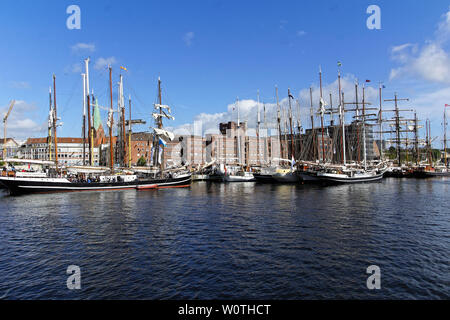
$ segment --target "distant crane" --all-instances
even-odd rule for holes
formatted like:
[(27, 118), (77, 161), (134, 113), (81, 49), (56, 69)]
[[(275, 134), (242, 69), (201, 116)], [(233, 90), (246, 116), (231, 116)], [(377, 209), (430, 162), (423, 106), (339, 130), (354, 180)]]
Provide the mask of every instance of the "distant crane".
[(3, 154), (3, 159), (6, 159), (6, 155), (7, 149), (6, 150), (7, 136), (7, 121), (10, 114), (15, 103), (15, 100), (11, 100), (13, 101), (11, 102), (8, 110), (3, 119), (4, 129), (4, 135)]

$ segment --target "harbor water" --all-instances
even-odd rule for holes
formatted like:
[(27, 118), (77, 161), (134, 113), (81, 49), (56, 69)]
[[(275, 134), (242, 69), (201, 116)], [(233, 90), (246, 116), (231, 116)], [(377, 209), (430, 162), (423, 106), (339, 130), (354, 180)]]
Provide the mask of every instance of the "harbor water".
[[(191, 188), (139, 191), (132, 190), (110, 192), (43, 194), (12, 197), (2, 190), (0, 201), (0, 297), (7, 299), (426, 299), (450, 299), (450, 205), (448, 201), (450, 178), (424, 180), (408, 179), (386, 179), (379, 183), (331, 186), (291, 185), (267, 185), (252, 183), (193, 183)], [(66, 286), (68, 265), (80, 266), (81, 273), (81, 290), (69, 290)], [(367, 289), (367, 268), (371, 265), (379, 266), (381, 273), (381, 290)]]

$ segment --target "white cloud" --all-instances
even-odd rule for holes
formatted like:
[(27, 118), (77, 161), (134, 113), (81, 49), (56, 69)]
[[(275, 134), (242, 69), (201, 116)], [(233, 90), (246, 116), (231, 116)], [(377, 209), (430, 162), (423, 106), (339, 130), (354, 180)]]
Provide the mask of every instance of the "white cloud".
[[(46, 129), (46, 122), (44, 121), (40, 124), (36, 121), (38, 108), (35, 104), (30, 104), (24, 101), (18, 100), (15, 104), (8, 119), (7, 128), (7, 133), (8, 137), (12, 137), (18, 139), (25, 139), (32, 136), (38, 136), (44, 133)], [(8, 105), (0, 106), (0, 113), (2, 118), (7, 111), (9, 107), (9, 102)]]
[(188, 32), (184, 35), (183, 40), (188, 47), (192, 46), (193, 40), (195, 36), (194, 32)]
[(101, 57), (96, 60), (94, 65), (94, 69), (99, 70), (103, 69), (111, 65), (111, 66), (117, 62), (115, 58), (116, 57), (111, 57), (105, 58)]
[(305, 35), (306, 35), (306, 31), (302, 30), (298, 30), (300, 31), (297, 31), (297, 37), (301, 37)]
[(94, 43), (89, 43), (91, 44), (85, 43), (77, 43), (71, 47), (72, 51), (76, 52), (83, 51), (94, 52), (96, 49), (96, 47)]
[[(225, 106), (227, 112), (217, 113), (202, 113), (196, 116), (192, 124), (184, 124), (174, 129), (176, 134), (191, 134), (200, 130), (202, 134), (215, 133), (219, 133), (219, 122), (237, 121), (237, 110), (234, 102)], [(249, 134), (255, 134), (255, 130), (257, 122), (257, 118), (258, 102), (253, 99), (244, 99), (239, 101), (240, 122), (248, 121)], [(310, 128), (310, 93), (309, 88), (305, 88), (292, 93), (300, 103), (300, 119), (304, 128)], [(272, 101), (264, 103), (262, 100), (259, 105), (261, 117), (261, 124), (264, 120), (263, 110), (265, 104), (266, 112), (266, 121), (268, 130), (277, 128), (277, 105), (274, 97)], [(356, 79), (353, 75), (349, 75), (341, 79), (341, 86), (345, 96), (346, 102), (355, 101), (355, 83)], [(329, 104), (329, 95), (332, 94), (333, 100), (333, 107), (336, 108), (338, 104), (338, 79), (333, 82), (323, 86), (323, 93), (325, 101)], [(372, 87), (366, 87), (365, 92), (366, 102), (371, 102), (376, 106), (378, 99), (378, 90)], [(289, 106), (289, 101), (287, 97), (287, 89), (279, 91), (281, 109), (287, 114)], [(318, 113), (320, 92), (318, 86), (313, 86), (313, 109), (315, 113)], [(294, 119), (298, 119), (298, 110), (295, 101), (291, 100)], [(359, 102), (362, 98), (362, 85), (359, 86)], [(338, 120), (337, 115), (333, 115), (336, 122)], [(327, 124), (329, 121), (329, 116), (326, 117)], [(316, 115), (316, 122), (318, 116)]]
[(9, 84), (11, 88), (18, 89), (30, 89), (31, 87), (29, 83), (25, 81), (10, 81)]
[(422, 45), (408, 43), (396, 46), (391, 49), (391, 54), (392, 60), (398, 62), (400, 66), (391, 70), (390, 75), (391, 80), (410, 76), (422, 78), (427, 81), (439, 83), (450, 83), (450, 79), (449, 75), (450, 69), (450, 57), (446, 49), (450, 38), (450, 10), (443, 17), (436, 30), (434, 39), (431, 40)]
[(79, 62), (71, 65), (66, 66), (64, 69), (64, 73), (74, 73), (78, 74), (82, 73), (84, 65), (84, 62)]
[[(422, 92), (412, 99), (414, 103), (414, 107), (419, 110), (423, 118), (427, 118), (442, 121), (444, 106), (450, 103), (450, 87), (443, 88)], [(440, 126), (435, 126), (438, 128)]]

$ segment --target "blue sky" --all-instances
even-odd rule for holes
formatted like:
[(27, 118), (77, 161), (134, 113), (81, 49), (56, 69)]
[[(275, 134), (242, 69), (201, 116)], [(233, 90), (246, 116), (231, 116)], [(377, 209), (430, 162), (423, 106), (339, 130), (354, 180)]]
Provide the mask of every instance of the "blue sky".
[[(342, 61), (342, 71), (350, 86), (352, 81), (370, 79), (374, 88), (380, 80), (387, 86), (384, 94), (387, 99), (396, 92), (412, 99), (408, 107), (416, 108), (422, 118), (432, 118), (435, 136), (440, 134), (443, 103), (450, 103), (449, 81), (445, 75), (450, 69), (447, 40), (450, 35), (450, 20), (446, 21), (449, 8), (449, 1), (365, 1), (361, 0), (293, 1), (126, 1), (15, 1), (3, 0), (0, 9), (1, 42), (0, 109), (3, 113), (10, 99), (21, 101), (11, 116), (9, 131), (15, 137), (43, 136), (48, 107), (48, 90), (54, 73), (57, 78), (57, 103), (64, 126), (59, 130), (61, 136), (81, 136), (82, 97), (81, 66), (84, 58), (91, 56), (91, 84), (102, 105), (109, 105), (107, 71), (102, 59), (112, 62), (114, 82), (118, 82), (119, 66), (125, 66), (129, 69), (124, 75), (125, 96), (131, 95), (133, 102), (133, 118), (149, 118), (156, 95), (156, 81), (159, 74), (163, 80), (163, 101), (172, 106), (175, 119), (173, 127), (184, 127), (195, 120), (204, 120), (206, 129), (215, 128), (215, 122), (236, 117), (230, 106), (238, 96), (243, 101), (243, 117), (254, 117), (257, 89), (261, 91), (261, 100), (269, 104), (274, 103), (274, 86), (278, 85), (281, 99), (286, 98), (288, 86), (296, 96), (300, 94), (300, 104), (306, 104), (305, 89), (312, 85), (317, 86), (319, 64), (324, 71), (324, 86), (333, 91), (337, 73), (337, 60)], [(366, 7), (376, 3), (381, 9), (382, 30), (369, 30), (366, 26)], [(81, 30), (68, 30), (66, 7), (76, 3), (81, 9)], [(376, 89), (369, 89), (369, 97), (377, 104)], [(136, 127), (140, 132), (148, 127)]]

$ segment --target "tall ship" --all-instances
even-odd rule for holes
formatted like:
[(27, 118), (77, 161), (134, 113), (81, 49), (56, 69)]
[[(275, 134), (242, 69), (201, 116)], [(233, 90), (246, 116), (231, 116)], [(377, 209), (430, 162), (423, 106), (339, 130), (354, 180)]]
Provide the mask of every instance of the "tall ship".
[[(340, 69), (338, 74), (339, 98), (339, 104), (337, 109), (333, 109), (330, 95), (330, 107), (324, 100), (322, 90), (322, 70), (319, 71), (320, 87), (319, 109), (317, 113), (320, 117), (321, 125), (316, 135), (315, 131), (313, 117), (312, 89), (310, 89), (311, 103), (311, 119), (313, 138), (311, 151), (317, 159), (316, 163), (304, 161), (300, 162), (300, 170), (297, 171), (299, 175), (304, 182), (318, 182), (346, 184), (347, 183), (356, 183), (380, 181), (383, 178), (384, 172), (383, 164), (374, 165), (368, 161), (367, 156), (366, 127), (372, 125), (367, 122), (377, 120), (369, 117), (374, 115), (367, 112), (370, 110), (377, 110), (366, 106), (370, 105), (365, 98), (365, 88), (363, 85), (362, 96), (362, 101), (358, 101), (358, 83), (355, 84), (355, 102), (345, 102), (344, 92), (342, 91)], [(325, 138), (324, 118), (326, 114), (329, 114), (333, 120), (333, 114), (338, 114), (339, 118), (339, 125), (334, 127), (336, 140), (332, 143), (337, 146), (335, 153), (340, 151), (341, 159), (341, 163), (332, 163), (331, 157), (327, 154)], [(357, 128), (356, 136), (358, 141), (347, 141), (346, 127), (345, 120), (347, 111), (351, 111), (355, 112), (354, 120), (352, 124)], [(352, 163), (347, 160), (347, 146), (351, 150), (357, 150), (357, 161)], [(345, 106), (354, 104), (355, 108), (350, 109)], [(361, 152), (364, 158), (360, 159)], [(380, 98), (381, 96), (381, 85), (380, 87)], [(362, 143), (362, 152), (360, 151)]]
[(447, 150), (447, 125), (446, 108), (450, 107), (447, 103), (444, 108), (443, 123), (443, 162), (439, 165), (433, 163), (431, 133), (431, 128), (429, 120), (427, 126), (427, 151), (428, 165), (417, 168), (415, 172), (416, 176), (421, 178), (440, 177), (450, 177), (450, 169), (448, 161)]
[[(58, 159), (58, 143), (57, 132), (58, 122), (56, 98), (56, 77), (53, 75), (53, 97), (50, 89), (50, 101), (48, 151), (55, 158), (50, 161), (41, 161), (21, 159), (5, 159), (5, 162), (10, 163), (12, 170), (3, 170), (0, 179), (0, 183), (14, 195), (36, 193), (93, 191), (105, 191), (131, 189), (143, 190), (161, 188), (187, 187), (191, 186), (191, 175), (185, 167), (173, 168), (175, 167), (165, 168), (164, 149), (168, 143), (174, 139), (174, 134), (163, 127), (163, 119), (173, 120), (170, 107), (162, 104), (161, 81), (158, 77), (158, 103), (154, 104), (154, 111), (152, 115), (154, 121), (151, 160), (151, 166), (144, 168), (133, 168), (126, 156), (122, 156), (122, 163), (115, 164), (120, 150), (115, 150), (113, 135), (114, 117), (112, 89), (112, 68), (109, 67), (110, 106), (108, 114), (109, 140), (109, 167), (93, 166), (91, 116), (90, 107), (93, 97), (89, 90), (88, 58), (86, 64), (86, 74), (83, 74), (83, 113), (83, 165), (75, 167), (60, 166)], [(119, 84), (118, 113), (119, 117), (117, 129), (122, 143), (115, 146), (125, 151), (130, 150), (131, 132), (131, 117), (128, 121), (129, 128), (127, 145), (127, 133), (125, 129), (125, 106), (123, 98), (123, 84), (121, 75)], [(22, 172), (15, 170), (12, 164), (33, 162), (43, 168), (42, 172)], [(89, 144), (89, 162), (85, 158), (86, 144)], [(88, 136), (86, 140), (86, 113), (88, 118)]]

